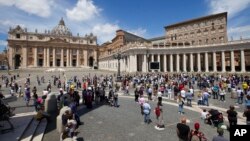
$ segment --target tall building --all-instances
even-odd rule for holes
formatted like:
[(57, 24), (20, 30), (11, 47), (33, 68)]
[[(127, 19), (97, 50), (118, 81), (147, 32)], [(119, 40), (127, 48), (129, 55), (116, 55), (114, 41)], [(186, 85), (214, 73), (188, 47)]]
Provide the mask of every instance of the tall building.
[(9, 30), (8, 35), (8, 59), (11, 69), (23, 68), (50, 67), (91, 67), (97, 64), (97, 37), (91, 33), (82, 37), (78, 34), (77, 36), (73, 36), (69, 28), (65, 24), (64, 20), (61, 19), (58, 25), (54, 27), (51, 31), (46, 29), (44, 33), (40, 33), (35, 30), (35, 32), (28, 32), (26, 28), (23, 28), (18, 25), (14, 28)]
[(225, 12), (221, 13), (207, 16), (190, 20), (166, 26), (165, 28), (166, 34), (166, 45), (173, 46), (180, 46), (201, 45), (213, 44), (222, 43), (226, 43), (227, 41), (227, 13)]
[[(156, 72), (154, 71), (163, 72), (224, 72), (250, 72), (250, 39), (242, 39), (234, 41), (227, 41), (227, 12), (210, 15), (170, 25), (165, 27), (166, 35), (146, 40), (136, 41), (129, 41), (119, 46), (119, 50), (107, 47), (111, 44), (115, 44), (115, 42), (108, 43), (99, 49), (100, 51), (100, 55), (98, 59), (100, 69), (117, 71), (118, 61), (113, 56), (118, 53), (125, 57), (120, 60), (121, 66), (121, 71), (126, 72)], [(153, 70), (149, 67), (152, 62), (159, 62), (159, 69)], [(118, 34), (117, 34), (114, 39), (118, 38)]]

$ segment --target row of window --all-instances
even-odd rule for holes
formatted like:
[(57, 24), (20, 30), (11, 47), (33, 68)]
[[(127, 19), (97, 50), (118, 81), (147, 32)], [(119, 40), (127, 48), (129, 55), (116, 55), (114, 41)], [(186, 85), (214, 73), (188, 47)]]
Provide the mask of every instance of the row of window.
[[(204, 35), (205, 36), (209, 34), (207, 30), (203, 30), (205, 31), (203, 32), (200, 30), (199, 30), (195, 33), (197, 34), (194, 33), (196, 32), (192, 32), (188, 34), (189, 33), (185, 33), (183, 36), (183, 34), (179, 34), (178, 36), (177, 35), (177, 34), (172, 35), (169, 37), (167, 38), (170, 38), (171, 41), (177, 40), (177, 37), (179, 38), (180, 39), (194, 37), (196, 35), (198, 36)], [(214, 34), (216, 33), (216, 30), (210, 30), (212, 31), (209, 33)], [(224, 30), (223, 29), (219, 29), (218, 32), (222, 33)]]
[(195, 23), (191, 25), (187, 25), (182, 27), (180, 27), (173, 29), (170, 31), (169, 32), (177, 33), (178, 32), (182, 32), (198, 28), (202, 28), (207, 26), (211, 26), (212, 24), (212, 26), (216, 25), (225, 24), (225, 18), (219, 18), (221, 19), (217, 19), (213, 21), (206, 21), (199, 23)]
[[(20, 39), (21, 37), (21, 35), (20, 34), (16, 34), (16, 39)], [(89, 43), (92, 44), (94, 43), (93, 40), (89, 40)], [(32, 40), (33, 38), (33, 36), (29, 36), (29, 39)], [(84, 40), (80, 40), (80, 43), (84, 43)], [(38, 37), (38, 39), (42, 40), (44, 38)], [(71, 41), (76, 42), (78, 41), (74, 39)], [(65, 41), (67, 41), (67, 39), (62, 39)], [(53, 40), (53, 38), (50, 38), (50, 40)]]

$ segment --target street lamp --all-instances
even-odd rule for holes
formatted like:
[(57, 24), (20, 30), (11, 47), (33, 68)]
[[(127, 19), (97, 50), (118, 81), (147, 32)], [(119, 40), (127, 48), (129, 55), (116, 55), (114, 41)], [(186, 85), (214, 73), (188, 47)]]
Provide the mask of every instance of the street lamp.
[(113, 55), (113, 58), (118, 60), (118, 67), (117, 78), (117, 82), (120, 82), (121, 80), (120, 67), (120, 60), (124, 58), (125, 56), (125, 55), (120, 53), (119, 51), (118, 53)]

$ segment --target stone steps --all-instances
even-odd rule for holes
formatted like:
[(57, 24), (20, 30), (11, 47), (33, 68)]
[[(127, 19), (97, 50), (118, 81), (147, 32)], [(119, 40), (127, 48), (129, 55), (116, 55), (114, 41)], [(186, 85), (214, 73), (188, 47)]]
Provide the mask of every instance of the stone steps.
[(42, 119), (33, 136), (33, 139), (31, 140), (36, 141), (42, 141), (46, 127), (47, 127), (47, 120), (46, 119)]
[(44, 119), (40, 121), (37, 121), (34, 117), (30, 120), (29, 124), (28, 124), (18, 140), (21, 141), (41, 141), (43, 137), (47, 124), (47, 120), (45, 119)]

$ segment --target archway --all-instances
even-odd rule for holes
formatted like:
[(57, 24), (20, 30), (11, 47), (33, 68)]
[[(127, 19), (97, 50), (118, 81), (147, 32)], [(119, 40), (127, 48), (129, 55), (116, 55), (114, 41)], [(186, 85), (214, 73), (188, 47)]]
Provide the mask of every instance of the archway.
[(20, 67), (21, 61), (21, 56), (18, 54), (16, 54), (15, 57), (15, 69), (18, 69)]
[(93, 57), (89, 57), (89, 66), (92, 67), (93, 67), (94, 63), (94, 61)]

